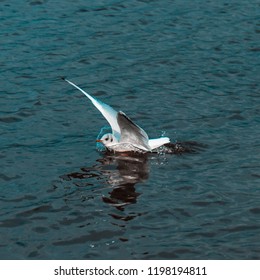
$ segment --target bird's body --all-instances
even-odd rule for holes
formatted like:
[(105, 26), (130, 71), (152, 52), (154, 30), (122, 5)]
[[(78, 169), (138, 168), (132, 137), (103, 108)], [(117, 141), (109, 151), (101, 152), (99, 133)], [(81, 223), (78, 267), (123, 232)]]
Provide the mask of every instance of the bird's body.
[(128, 117), (121, 111), (117, 112), (110, 106), (98, 100), (87, 93), (79, 87), (67, 79), (63, 79), (86, 95), (90, 99), (93, 104), (102, 114), (106, 119), (110, 125), (113, 133), (106, 133), (99, 139), (96, 141), (103, 144), (109, 151), (118, 152), (133, 152), (144, 153), (151, 152), (156, 149), (170, 142), (170, 140), (168, 137), (164, 137), (153, 139), (149, 139), (147, 134), (142, 128), (137, 125)]

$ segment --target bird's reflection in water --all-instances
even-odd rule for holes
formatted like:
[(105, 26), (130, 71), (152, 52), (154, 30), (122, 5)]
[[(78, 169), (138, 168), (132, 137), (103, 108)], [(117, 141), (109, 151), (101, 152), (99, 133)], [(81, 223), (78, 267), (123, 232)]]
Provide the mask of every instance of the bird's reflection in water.
[[(146, 154), (118, 154), (104, 153), (102, 157), (96, 161), (99, 163), (91, 167), (83, 167), (80, 171), (61, 176), (62, 179), (66, 181), (72, 181), (74, 185), (81, 188), (84, 187), (91, 187), (92, 191), (91, 197), (95, 193), (101, 192), (103, 202), (115, 207), (118, 211), (108, 214), (118, 220), (128, 221), (142, 214), (140, 213), (132, 213), (128, 215), (124, 213), (125, 207), (130, 204), (135, 204), (141, 193), (136, 191), (136, 184), (144, 181), (149, 178), (148, 155)], [(99, 184), (102, 183), (102, 187), (96, 188), (96, 183), (93, 183), (93, 180)], [(93, 185), (95, 189), (92, 188)]]
[(117, 166), (115, 170), (109, 174), (108, 178), (108, 182), (113, 188), (109, 193), (109, 197), (104, 196), (103, 201), (107, 203), (113, 204), (116, 208), (120, 210), (124, 210), (124, 205), (136, 203), (137, 197), (141, 194), (136, 191), (135, 185), (148, 179), (149, 174), (148, 161), (148, 157), (146, 154), (138, 155), (134, 154), (132, 155), (108, 155), (98, 161), (104, 166), (108, 165), (112, 165)]
[(114, 219), (127, 221), (141, 215), (141, 213), (132, 213), (128, 215), (124, 212), (127, 205), (137, 203), (137, 198), (142, 194), (136, 190), (136, 184), (143, 182), (149, 178), (149, 166), (148, 161), (154, 157), (160, 159), (164, 159), (164, 154), (179, 154), (195, 152), (199, 146), (196, 142), (188, 142), (184, 143), (169, 144), (165, 146), (163, 151), (159, 150), (155, 153), (140, 154), (136, 153), (118, 154), (104, 152), (101, 158), (97, 160), (97, 164), (91, 167), (82, 167), (80, 171), (61, 176), (62, 179), (66, 181), (71, 181), (77, 187), (90, 188), (89, 193), (86, 197), (93, 198), (93, 193), (102, 193), (102, 198), (103, 202), (113, 206), (117, 210), (110, 214)]

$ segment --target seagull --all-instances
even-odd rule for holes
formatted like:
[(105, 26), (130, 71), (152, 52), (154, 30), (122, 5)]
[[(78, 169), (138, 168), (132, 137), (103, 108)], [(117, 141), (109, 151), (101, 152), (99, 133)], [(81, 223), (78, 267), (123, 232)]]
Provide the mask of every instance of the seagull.
[(101, 113), (110, 125), (111, 127), (112, 133), (108, 133), (104, 134), (101, 138), (96, 140), (104, 145), (108, 151), (121, 153), (128, 152), (147, 153), (159, 148), (165, 144), (170, 143), (170, 139), (167, 137), (162, 137), (154, 139), (149, 139), (147, 133), (139, 126), (132, 121), (126, 114), (121, 111), (117, 112), (112, 107), (93, 97), (78, 86), (72, 82), (67, 79), (62, 78), (67, 82), (80, 91), (84, 94)]

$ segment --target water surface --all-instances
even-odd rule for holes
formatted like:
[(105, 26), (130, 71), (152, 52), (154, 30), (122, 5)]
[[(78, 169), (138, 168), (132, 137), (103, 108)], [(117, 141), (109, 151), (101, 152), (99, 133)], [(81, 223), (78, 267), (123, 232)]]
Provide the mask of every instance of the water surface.
[[(0, 191), (0, 259), (260, 259), (260, 213), (259, 114), (260, 48), (259, 1), (136, 1), (17, 1), (3, 1), (0, 6), (1, 42), (0, 62), (1, 82), (0, 105), (1, 152)], [(107, 124), (102, 116), (82, 94), (60, 79), (64, 75), (101, 100), (124, 112), (145, 129), (151, 138), (166, 135), (174, 141), (193, 141), (200, 144), (196, 153), (187, 153), (180, 155), (150, 155), (146, 157), (123, 158), (104, 155), (95, 150), (95, 140), (100, 128)]]

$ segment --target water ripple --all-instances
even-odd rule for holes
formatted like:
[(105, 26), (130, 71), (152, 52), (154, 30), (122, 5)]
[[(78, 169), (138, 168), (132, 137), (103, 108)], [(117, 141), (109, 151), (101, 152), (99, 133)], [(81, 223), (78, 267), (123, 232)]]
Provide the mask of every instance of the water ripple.
[[(259, 48), (259, 4), (254, 1), (207, 1), (167, 1), (72, 1), (69, 6), (66, 2), (38, 0), (14, 1), (4, 1), (1, 9), (2, 45), (0, 56), (1, 89), (0, 100), (1, 145), (0, 246), (0, 259), (219, 259), (259, 259), (259, 197)], [(122, 110), (147, 131), (149, 137), (169, 136), (175, 145), (170, 147), (171, 154), (160, 153), (138, 158), (123, 158), (100, 154), (95, 149), (96, 134), (107, 123), (85, 97), (69, 88), (60, 80), (61, 76), (69, 77), (85, 89), (118, 110)], [(184, 151), (180, 149), (179, 143), (186, 144)]]

